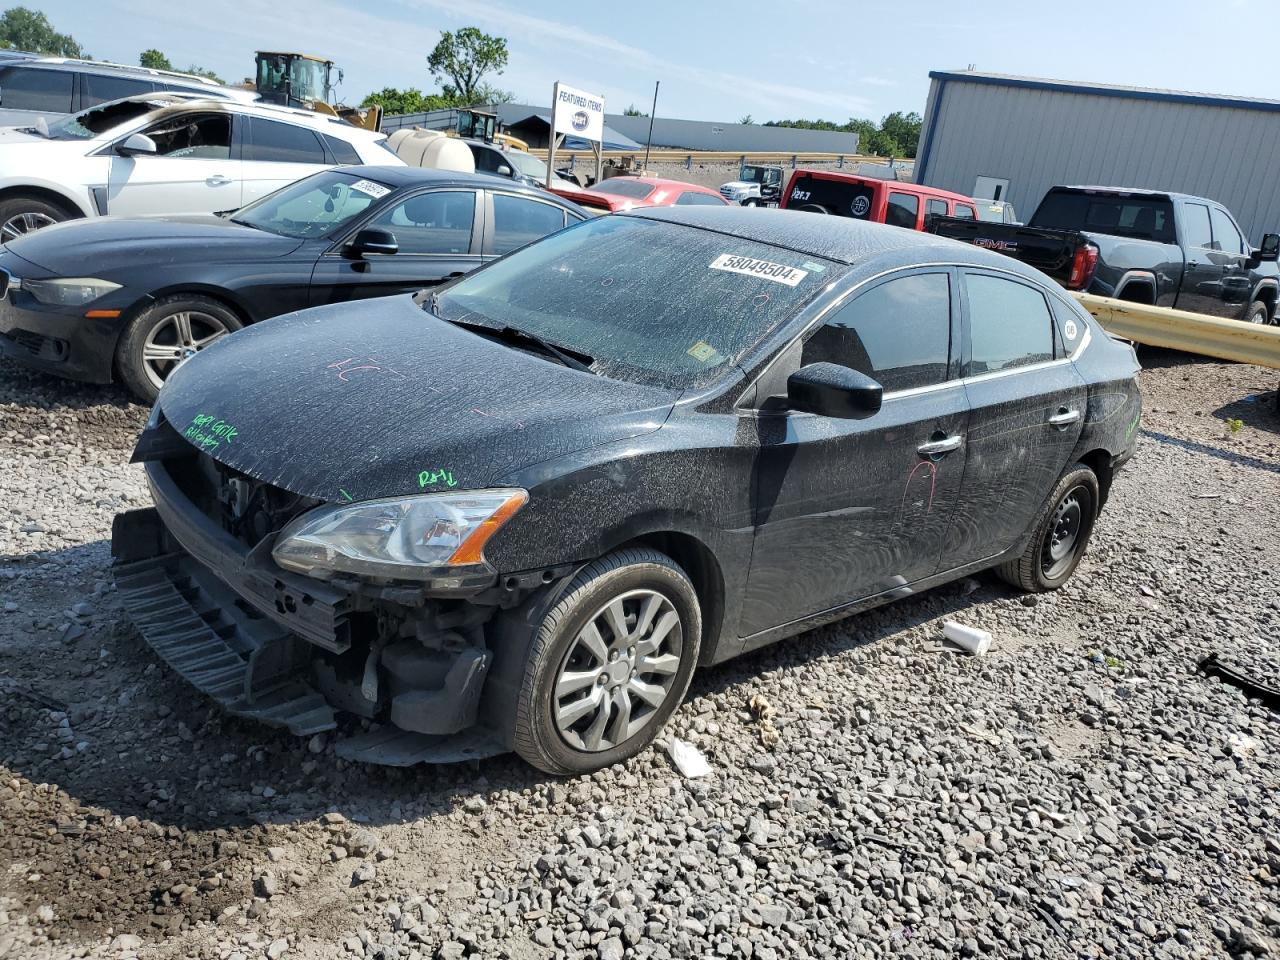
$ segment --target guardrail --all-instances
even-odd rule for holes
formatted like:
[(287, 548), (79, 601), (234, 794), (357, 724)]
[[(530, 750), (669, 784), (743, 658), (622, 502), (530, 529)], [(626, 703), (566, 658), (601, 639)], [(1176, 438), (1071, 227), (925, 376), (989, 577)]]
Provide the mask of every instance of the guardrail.
[(1121, 338), (1148, 345), (1170, 348), (1212, 357), (1280, 369), (1280, 327), (1248, 323), (1243, 321), (1213, 317), (1197, 313), (1136, 303), (1088, 294), (1074, 293), (1077, 300), (1109, 332)]
[[(721, 162), (801, 165), (808, 163), (836, 163), (838, 167), (864, 163), (889, 166), (888, 158), (853, 154), (811, 152), (770, 152), (704, 151), (665, 148), (650, 150), (649, 162), (683, 162), (687, 166), (693, 162)], [(603, 155), (604, 160), (629, 158), (642, 163), (646, 151), (641, 150), (604, 150)], [(594, 154), (589, 150), (565, 150), (557, 149), (557, 163), (573, 157), (594, 162)], [(546, 162), (548, 152), (546, 148), (531, 148), (529, 152)], [(914, 161), (899, 162), (898, 167), (914, 165)]]

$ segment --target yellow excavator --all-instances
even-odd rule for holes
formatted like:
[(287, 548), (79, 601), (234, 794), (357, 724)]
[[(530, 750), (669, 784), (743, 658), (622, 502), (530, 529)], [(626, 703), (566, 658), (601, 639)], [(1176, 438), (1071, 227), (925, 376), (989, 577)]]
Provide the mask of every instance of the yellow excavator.
[(379, 129), (382, 118), (382, 107), (377, 105), (365, 108), (350, 107), (330, 104), (336, 85), (342, 81), (342, 71), (330, 60), (301, 53), (258, 51), (256, 55), (255, 88), (264, 102), (302, 108), (339, 117), (356, 126), (375, 131)]

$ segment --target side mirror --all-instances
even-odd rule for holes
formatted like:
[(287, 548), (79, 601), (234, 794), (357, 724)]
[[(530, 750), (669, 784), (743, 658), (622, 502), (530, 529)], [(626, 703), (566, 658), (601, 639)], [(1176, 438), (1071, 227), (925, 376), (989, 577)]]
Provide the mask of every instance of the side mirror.
[(861, 419), (871, 416), (881, 408), (883, 392), (881, 384), (861, 372), (845, 366), (824, 362), (804, 366), (790, 375), (787, 384), (788, 405), (791, 409), (839, 419)]
[(128, 157), (140, 155), (156, 155), (157, 147), (153, 139), (141, 133), (134, 133), (115, 145), (115, 151), (119, 156)]
[(1251, 259), (1269, 262), (1274, 262), (1280, 259), (1280, 234), (1265, 234), (1262, 239), (1261, 247), (1257, 250), (1253, 251)]
[(513, 173), (512, 168), (508, 165), (504, 164), (500, 164), (495, 171), (502, 176), (511, 177)]
[(353, 259), (360, 259), (367, 255), (392, 255), (398, 253), (398, 244), (394, 235), (389, 231), (378, 229), (361, 229), (344, 249), (344, 255)]

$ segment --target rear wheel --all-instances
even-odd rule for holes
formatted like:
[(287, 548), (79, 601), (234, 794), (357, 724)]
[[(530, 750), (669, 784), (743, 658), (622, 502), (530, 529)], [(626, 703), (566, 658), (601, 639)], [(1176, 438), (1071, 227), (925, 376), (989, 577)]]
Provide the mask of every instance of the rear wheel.
[(198, 295), (178, 295), (162, 299), (139, 312), (132, 320), (122, 336), (117, 354), (117, 366), (121, 380), (134, 394), (147, 401), (153, 401), (167, 378), (181, 363), (224, 336), (242, 327), (241, 321), (227, 306), (211, 298)]
[(1263, 301), (1254, 301), (1250, 305), (1245, 314), (1244, 318), (1247, 322), (1255, 324), (1267, 324), (1269, 321), (1269, 306)]
[(1059, 588), (1070, 578), (1082, 559), (1098, 513), (1100, 502), (1098, 480), (1093, 470), (1078, 462), (1063, 475), (1046, 501), (1037, 519), (1032, 536), (1021, 556), (998, 567), (995, 572), (1004, 580), (1027, 591), (1043, 592)]
[(649, 745), (683, 698), (698, 658), (701, 632), (700, 606), (688, 577), (668, 556), (647, 548), (625, 548), (596, 561), (582, 571), (540, 625), (529, 653), (520, 689), (512, 739), (516, 752), (532, 765), (551, 774), (572, 775), (590, 772), (625, 760)]
[(63, 221), (76, 218), (80, 215), (62, 205), (34, 196), (19, 195), (0, 201), (0, 243), (4, 243), (30, 232)]

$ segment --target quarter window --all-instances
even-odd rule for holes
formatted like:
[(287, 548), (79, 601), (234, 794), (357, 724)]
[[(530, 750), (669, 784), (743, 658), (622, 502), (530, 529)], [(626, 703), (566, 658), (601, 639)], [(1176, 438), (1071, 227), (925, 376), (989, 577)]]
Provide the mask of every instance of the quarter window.
[(1246, 253), (1244, 242), (1238, 230), (1227, 214), (1217, 207), (1210, 207), (1210, 213), (1214, 241), (1217, 249), (1223, 252), (1238, 255)]
[(914, 195), (893, 192), (889, 195), (886, 212), (885, 223), (891, 225), (914, 229), (916, 225), (919, 208), (919, 198)]
[(1050, 310), (1043, 294), (1027, 285), (998, 277), (967, 273), (965, 280), (969, 320), (971, 356), (964, 375), (969, 376), (1011, 369), (1053, 359), (1054, 340)]
[(1191, 247), (1213, 249), (1213, 239), (1210, 226), (1210, 221), (1208, 208), (1201, 204), (1188, 203), (1184, 206), (1183, 219), (1184, 245)]
[(945, 273), (927, 273), (892, 279), (865, 292), (840, 309), (813, 333), (803, 348), (802, 363), (830, 362), (856, 369), (878, 381), (887, 392), (937, 384), (947, 380), (950, 350), (950, 283)]
[(337, 138), (325, 135), (323, 140), (336, 161), (340, 165), (358, 165), (364, 162), (352, 145)]
[(230, 158), (231, 134), (231, 121), (228, 115), (217, 113), (189, 114), (168, 118), (142, 131), (156, 143), (156, 156), (172, 158), (225, 159)]
[(253, 117), (251, 121), (251, 138), (244, 148), (244, 159), (256, 161), (301, 163), (325, 165), (326, 160), (323, 148), (316, 134), (306, 128)]
[(494, 220), (494, 232), (492, 253), (501, 255), (516, 249), (561, 229), (565, 226), (565, 213), (562, 208), (543, 202), (496, 192), (493, 196)]
[(155, 85), (151, 82), (124, 77), (106, 76), (85, 73), (81, 108), (87, 108), (105, 102), (153, 92)]
[(0, 72), (0, 107), (7, 109), (70, 113), (72, 109), (72, 94), (75, 76), (71, 71), (28, 69), (20, 67), (11, 67)]
[(474, 218), (475, 194), (468, 191), (440, 191), (412, 197), (384, 212), (366, 226), (390, 231), (395, 237), (401, 254), (466, 254), (470, 252), (472, 228)]
[(966, 205), (958, 205), (955, 208), (953, 216), (957, 218), (968, 219), (976, 219), (975, 211), (973, 207)]

